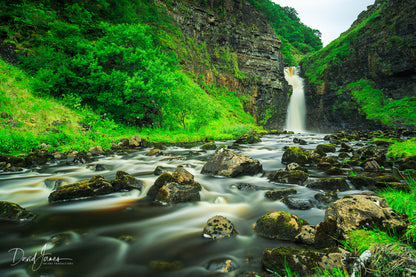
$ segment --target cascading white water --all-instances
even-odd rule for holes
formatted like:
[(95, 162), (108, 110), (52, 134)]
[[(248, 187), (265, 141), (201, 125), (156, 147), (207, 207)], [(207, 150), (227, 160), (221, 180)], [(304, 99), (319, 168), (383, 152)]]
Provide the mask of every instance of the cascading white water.
[(286, 125), (286, 130), (297, 132), (305, 132), (305, 124), (306, 106), (305, 101), (303, 80), (298, 74), (298, 69), (295, 67), (288, 67), (284, 69), (285, 78), (291, 87), (292, 85), (293, 91), (292, 96), (291, 96), (287, 112)]

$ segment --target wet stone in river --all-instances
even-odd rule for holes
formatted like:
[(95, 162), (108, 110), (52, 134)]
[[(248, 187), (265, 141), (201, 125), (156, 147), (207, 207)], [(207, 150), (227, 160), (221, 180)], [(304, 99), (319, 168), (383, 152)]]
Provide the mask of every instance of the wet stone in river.
[(208, 220), (206, 226), (204, 227), (203, 234), (202, 232), (203, 237), (210, 238), (214, 240), (217, 240), (230, 237), (235, 235), (238, 233), (235, 228), (232, 222), (226, 218), (222, 216), (214, 216)]

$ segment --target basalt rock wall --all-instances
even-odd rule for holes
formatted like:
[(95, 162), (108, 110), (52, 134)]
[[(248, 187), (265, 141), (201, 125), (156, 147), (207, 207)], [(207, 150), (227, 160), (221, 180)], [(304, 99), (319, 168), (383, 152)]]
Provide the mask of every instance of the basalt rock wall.
[(307, 105), (307, 127), (312, 130), (321, 131), (334, 131), (338, 129), (375, 129), (384, 127), (380, 122), (366, 119), (365, 115), (360, 111), (360, 106), (351, 96), (345, 88), (348, 84), (364, 79), (373, 81), (376, 89), (382, 90), (384, 98), (393, 100), (416, 96), (416, 0), (386, 0), (377, 0), (374, 5), (369, 6), (366, 11), (362, 12), (346, 33), (342, 34), (338, 41), (332, 43), (301, 64), (305, 77)]
[(174, 22), (181, 30), (187, 43), (188, 53), (183, 53), (183, 68), (199, 77), (203, 76), (204, 84), (214, 84), (218, 87), (226, 87), (231, 91), (235, 91), (237, 96), (244, 96), (244, 109), (255, 117), (258, 123), (263, 125), (267, 128), (281, 130), (284, 125), (290, 94), (290, 88), (284, 78), (284, 64), (282, 55), (279, 51), (280, 47), (280, 41), (264, 15), (255, 10), (251, 5), (244, 0), (198, 0), (192, 1), (183, 0), (179, 1), (171, 1), (165, 4)]

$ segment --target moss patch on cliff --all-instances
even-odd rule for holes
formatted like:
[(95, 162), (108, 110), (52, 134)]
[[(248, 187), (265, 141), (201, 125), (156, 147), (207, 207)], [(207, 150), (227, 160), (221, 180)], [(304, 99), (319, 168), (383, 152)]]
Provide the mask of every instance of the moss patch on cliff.
[(409, 125), (416, 125), (416, 97), (402, 97), (404, 98), (394, 100), (390, 98), (386, 98), (381, 90), (375, 88), (375, 84), (372, 80), (360, 79), (358, 82), (350, 83), (344, 91), (351, 94), (353, 100), (359, 104), (360, 110), (365, 115), (367, 119), (378, 120), (386, 126)]

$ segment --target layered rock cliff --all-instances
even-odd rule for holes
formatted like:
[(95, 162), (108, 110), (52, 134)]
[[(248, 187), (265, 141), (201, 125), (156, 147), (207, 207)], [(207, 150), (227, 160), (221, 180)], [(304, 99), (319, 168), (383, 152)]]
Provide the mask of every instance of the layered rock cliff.
[(284, 125), (287, 107), (290, 96), (290, 88), (284, 78), (284, 64), (282, 55), (279, 51), (280, 47), (280, 42), (265, 16), (257, 11), (245, 0), (197, 0), (193, 1), (178, 0), (165, 3), (170, 15), (181, 30), (187, 42), (187, 53), (181, 53), (182, 49), (177, 51), (181, 57), (184, 69), (193, 73), (198, 77), (202, 86), (214, 84), (218, 87), (226, 87), (231, 91), (235, 91), (237, 96), (242, 96), (245, 100), (245, 110), (253, 115), (259, 123), (270, 129), (282, 129)]
[[(350, 29), (326, 47), (301, 63), (306, 78), (307, 112), (307, 127), (312, 130), (325, 131), (332, 131), (338, 129), (370, 129), (382, 127), (381, 121), (371, 119), (362, 109), (356, 99), (351, 95), (351, 89), (345, 87), (349, 84), (364, 79), (374, 85), (373, 89), (380, 90), (385, 103), (407, 97), (413, 101), (416, 94), (416, 2), (412, 0), (405, 0), (399, 1), (389, 0), (385, 1), (377, 0), (374, 5), (368, 7), (367, 11), (361, 13)], [(394, 126), (399, 126), (401, 122), (396, 122)]]

